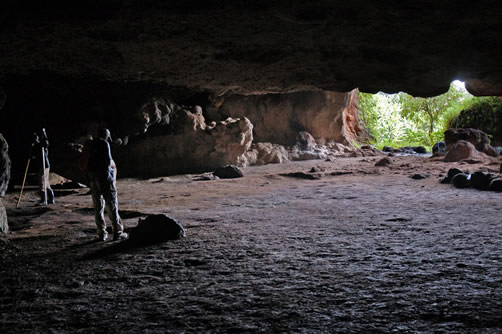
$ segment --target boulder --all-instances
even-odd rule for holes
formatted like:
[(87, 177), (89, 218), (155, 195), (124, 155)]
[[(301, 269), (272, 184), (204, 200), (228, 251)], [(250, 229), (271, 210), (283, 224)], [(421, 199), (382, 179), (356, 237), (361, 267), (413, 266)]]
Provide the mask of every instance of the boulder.
[(228, 166), (221, 167), (216, 169), (213, 173), (213, 175), (218, 177), (222, 179), (235, 178), (243, 177), (243, 174), (241, 170), (237, 167), (233, 165), (226, 165)]
[(445, 162), (455, 162), (466, 159), (474, 159), (478, 158), (479, 154), (475, 147), (471, 142), (463, 140), (459, 140), (453, 144), (446, 155), (444, 159)]
[(463, 173), (459, 173), (452, 178), (452, 183), (455, 187), (460, 188), (466, 188), (470, 186), (470, 175), (468, 174)]
[(423, 146), (414, 146), (416, 147), (412, 147), (412, 148), (416, 153), (421, 154), (425, 154), (427, 153), (427, 149)]
[(0, 132), (0, 197), (4, 195), (7, 190), (10, 177), (10, 172), (11, 162), (8, 153), (8, 143)]
[(502, 192), (502, 178), (494, 178), (490, 183), (488, 190), (493, 191)]
[(452, 168), (448, 170), (447, 176), (440, 181), (440, 183), (444, 184), (448, 184), (451, 183), (452, 180), (455, 175), (463, 173), (468, 174), (469, 174), (468, 172), (464, 172), (457, 168)]
[(284, 146), (278, 144), (266, 143), (253, 143), (251, 147), (244, 155), (245, 161), (242, 165), (244, 166), (255, 165), (262, 165), (272, 163), (281, 163), (289, 160), (288, 153)]
[(185, 229), (177, 220), (170, 217), (166, 214), (156, 214), (148, 216), (146, 219), (139, 219), (137, 226), (130, 231), (129, 239), (131, 243), (144, 244), (156, 243), (170, 240), (174, 240), (186, 237)]
[(477, 148), (479, 152), (480, 151), (488, 155), (488, 156), (497, 157), (500, 155), (497, 149), (495, 149), (492, 145), (485, 143), (481, 145)]
[(477, 172), (476, 172), (471, 175), (470, 184), (471, 187), (481, 190), (487, 190), (489, 187), (492, 180), (496, 178), (496, 175), (491, 173), (479, 171)]
[(394, 152), (394, 148), (388, 146), (384, 146), (382, 150), (384, 152)]
[(390, 159), (391, 158), (385, 157), (383, 158), (376, 163), (375, 166), (387, 166), (391, 164), (392, 164), (392, 160)]
[(309, 133), (305, 131), (301, 131), (297, 134), (296, 141), (296, 145), (302, 150), (311, 150), (315, 148), (316, 144), (316, 142), (313, 136)]
[(432, 152), (433, 154), (440, 153), (446, 153), (446, 145), (444, 141), (438, 141), (438, 142), (434, 144), (432, 148)]
[(445, 143), (448, 150), (457, 142), (461, 140), (470, 142), (475, 147), (481, 152), (484, 144), (489, 144), (490, 142), (488, 135), (484, 132), (480, 130), (471, 128), (451, 128), (444, 132)]

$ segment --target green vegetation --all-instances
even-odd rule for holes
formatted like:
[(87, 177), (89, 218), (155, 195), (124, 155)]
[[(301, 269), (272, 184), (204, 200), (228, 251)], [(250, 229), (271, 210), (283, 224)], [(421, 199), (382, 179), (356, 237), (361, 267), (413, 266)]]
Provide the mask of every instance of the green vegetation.
[(464, 109), (468, 108), (477, 99), (468, 93), (460, 82), (453, 82), (446, 93), (435, 97), (427, 98), (416, 98), (406, 93), (390, 94), (381, 93), (371, 94), (359, 92), (359, 106), (363, 120), (374, 140), (373, 144), (380, 149), (384, 146), (400, 147), (422, 145), (429, 149), (436, 142), (443, 139), (444, 132), (448, 129), (450, 124), (460, 113)]
[(480, 129), (488, 134), (491, 138), (494, 145), (502, 145), (502, 97), (498, 96), (489, 96), (487, 97), (474, 97), (469, 100), (469, 105), (458, 114), (451, 118), (448, 124), (451, 127), (469, 128), (468, 127)]

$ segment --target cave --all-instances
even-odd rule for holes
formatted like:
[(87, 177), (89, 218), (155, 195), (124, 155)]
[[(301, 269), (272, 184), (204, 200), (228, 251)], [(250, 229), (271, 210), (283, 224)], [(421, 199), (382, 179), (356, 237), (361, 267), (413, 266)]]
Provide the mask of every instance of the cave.
[[(449, 184), (454, 169), (473, 179), (487, 174), (500, 181), (502, 157), (490, 145), (486, 134), (463, 129), (445, 134), (446, 154), (390, 154), (365, 144), (371, 137), (360, 118), (357, 92), (404, 92), (424, 98), (445, 93), (453, 80), (464, 80), (467, 91), (476, 96), (502, 96), (502, 5), (498, 1), (456, 2), (332, 1), (94, 0), (73, 2), (6, 0), (0, 6), (0, 256), (2, 263), (0, 278), (0, 328), (7, 333), (140, 332), (162, 333), (239, 332), (496, 332), (502, 330), (502, 228), (500, 218), (500, 183), (493, 183), (497, 191), (483, 191), (487, 186), (464, 188)], [(130, 240), (96, 241), (96, 224), (87, 175), (78, 166), (87, 141), (105, 127), (111, 131), (111, 151), (118, 170), (118, 210)], [(54, 205), (38, 205), (37, 175), (30, 163), (33, 133), (45, 128), (49, 137), (50, 181), (56, 197)], [(183, 231), (183, 237), (161, 240), (159, 229), (147, 230), (145, 220), (167, 214)], [(241, 171), (240, 177), (226, 179), (216, 172), (227, 165)], [(134, 238), (141, 230), (151, 242)]]

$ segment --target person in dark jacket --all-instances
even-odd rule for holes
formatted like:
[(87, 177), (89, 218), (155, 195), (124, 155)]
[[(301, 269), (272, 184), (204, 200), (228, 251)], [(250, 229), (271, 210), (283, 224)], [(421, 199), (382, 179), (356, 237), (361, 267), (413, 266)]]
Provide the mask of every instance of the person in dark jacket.
[(49, 179), (50, 167), (50, 163), (48, 153), (49, 141), (44, 127), (39, 133), (34, 133), (34, 135), (31, 152), (31, 159), (36, 167), (37, 169), (37, 178), (39, 187), (40, 199), (40, 205), (55, 204), (54, 193), (50, 185)]
[(105, 242), (108, 238), (104, 216), (105, 205), (110, 221), (111, 219), (114, 240), (128, 239), (128, 235), (124, 232), (124, 228), (118, 212), (118, 204), (116, 183), (117, 169), (115, 163), (112, 158), (109, 142), (111, 142), (111, 135), (109, 129), (101, 129), (98, 134), (98, 138), (93, 139), (89, 141), (84, 145), (83, 154), (87, 154), (87, 165), (86, 167), (89, 185), (91, 190), (93, 203), (95, 211), (95, 219), (97, 227), (98, 238)]

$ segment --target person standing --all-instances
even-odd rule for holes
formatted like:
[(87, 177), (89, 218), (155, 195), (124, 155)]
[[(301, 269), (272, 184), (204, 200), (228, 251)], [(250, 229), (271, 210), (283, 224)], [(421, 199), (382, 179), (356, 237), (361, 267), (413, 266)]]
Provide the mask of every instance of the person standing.
[(108, 237), (104, 215), (105, 205), (110, 221), (111, 219), (113, 234), (113, 240), (123, 240), (128, 238), (128, 234), (124, 232), (124, 227), (119, 215), (116, 183), (117, 169), (115, 163), (112, 158), (109, 142), (111, 142), (111, 135), (109, 129), (101, 129), (98, 134), (98, 138), (92, 139), (85, 144), (82, 154), (86, 163), (85, 169), (87, 172), (89, 186), (91, 190), (96, 222), (98, 238), (103, 241), (107, 241)]
[(49, 178), (50, 168), (50, 164), (48, 154), (49, 141), (44, 127), (39, 133), (34, 133), (31, 154), (31, 159), (34, 163), (37, 169), (37, 179), (39, 187), (40, 199), (39, 205), (55, 204), (54, 193), (50, 185)]

